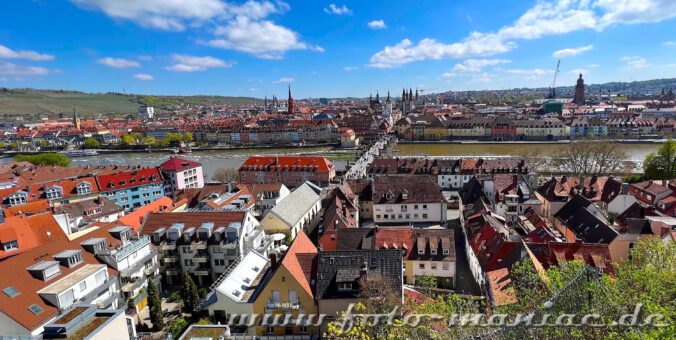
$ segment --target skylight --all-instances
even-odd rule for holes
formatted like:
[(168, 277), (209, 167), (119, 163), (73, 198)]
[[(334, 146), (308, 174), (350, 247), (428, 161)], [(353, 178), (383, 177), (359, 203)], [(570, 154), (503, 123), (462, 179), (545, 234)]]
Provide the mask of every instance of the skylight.
[(28, 307), (28, 308), (30, 311), (37, 315), (43, 312), (44, 310), (43, 308), (35, 304), (33, 304)]
[(19, 294), (19, 292), (13, 287), (9, 286), (5, 288), (4, 287), (3, 292), (10, 297), (13, 297)]

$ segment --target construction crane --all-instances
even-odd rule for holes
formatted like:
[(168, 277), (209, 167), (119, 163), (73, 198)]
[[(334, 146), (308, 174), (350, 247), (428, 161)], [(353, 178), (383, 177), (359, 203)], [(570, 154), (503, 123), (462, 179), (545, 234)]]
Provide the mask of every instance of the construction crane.
[(556, 98), (556, 82), (559, 74), (560, 68), (560, 58), (557, 63), (557, 64), (553, 81), (551, 86), (550, 89), (549, 97), (547, 98), (554, 99)]

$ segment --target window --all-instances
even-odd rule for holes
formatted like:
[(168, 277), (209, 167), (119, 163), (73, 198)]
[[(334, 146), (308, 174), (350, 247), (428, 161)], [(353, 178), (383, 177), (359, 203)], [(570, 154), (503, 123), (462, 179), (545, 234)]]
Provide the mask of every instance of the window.
[(416, 210), (420, 207), (417, 205), (418, 204), (414, 205), (414, 209)]
[(427, 205), (425, 205), (427, 204), (423, 205), (423, 209), (427, 209)]
[(350, 282), (346, 283), (339, 283), (338, 288), (338, 290), (351, 290), (352, 288), (352, 283), (348, 283)]
[(49, 200), (62, 198), (62, 191), (61, 187), (57, 186), (54, 186), (52, 187), (46, 191), (46, 198)]
[(419, 263), (419, 269), (425, 269), (425, 264), (423, 263)]
[(437, 249), (432, 248), (431, 251), (431, 255), (437, 255)]
[(2, 243), (2, 244), (4, 251), (10, 251), (18, 249), (18, 242), (17, 240), (13, 240), (13, 241)]
[(41, 307), (35, 304), (33, 304), (28, 307), (28, 308), (30, 311), (37, 315), (43, 312), (44, 309)]
[(267, 329), (267, 333), (274, 333), (275, 327), (273, 326), (268, 326)]
[(448, 271), (450, 267), (449, 263), (443, 263), (443, 266), (442, 267), (444, 271)]
[(437, 268), (437, 263), (431, 263), (431, 268), (432, 270), (436, 270)]
[(450, 254), (450, 250), (448, 249), (443, 249), (443, 253), (444, 255), (448, 255)]
[(3, 291), (7, 296), (12, 297), (13, 297), (19, 294), (17, 290), (14, 288), (10, 286), (9, 286), (5, 288), (4, 287)]
[(87, 281), (84, 281), (79, 284), (79, 288), (81, 292), (85, 291), (87, 287), (86, 282)]
[(422, 218), (426, 219), (427, 217), (428, 219), (428, 214), (422, 214)]

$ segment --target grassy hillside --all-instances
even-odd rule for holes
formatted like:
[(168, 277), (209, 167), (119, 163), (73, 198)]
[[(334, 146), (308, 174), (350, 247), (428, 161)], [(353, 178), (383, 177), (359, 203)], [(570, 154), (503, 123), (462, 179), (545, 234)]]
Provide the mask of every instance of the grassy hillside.
[(155, 106), (158, 110), (181, 108), (193, 105), (236, 104), (254, 102), (255, 98), (239, 97), (207, 96), (161, 96), (129, 95), (113, 93), (86, 93), (73, 91), (40, 90), (24, 89), (0, 89), (0, 114), (30, 114), (63, 112), (70, 113), (75, 109), (80, 115), (107, 114), (120, 114), (136, 112), (140, 103)]

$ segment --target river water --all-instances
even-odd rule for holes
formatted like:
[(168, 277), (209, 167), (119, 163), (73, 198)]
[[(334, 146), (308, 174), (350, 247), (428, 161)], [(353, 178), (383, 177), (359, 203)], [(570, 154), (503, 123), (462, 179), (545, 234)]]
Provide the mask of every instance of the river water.
[[(553, 154), (564, 145), (550, 144), (527, 144), (497, 143), (495, 144), (399, 144), (397, 155), (406, 156), (427, 156), (476, 157), (507, 156), (517, 156), (529, 148), (538, 148), (543, 155)], [(208, 180), (218, 168), (238, 169), (247, 158), (252, 155), (278, 154), (283, 155), (324, 155), (331, 156), (330, 147), (318, 147), (314, 148), (246, 149), (210, 151), (196, 151), (190, 154), (180, 155), (181, 157), (202, 163), (205, 175)], [(72, 159), (72, 165), (77, 166), (90, 164), (95, 165), (131, 165), (156, 166), (168, 159), (172, 155), (165, 153), (123, 153), (119, 154), (101, 154), (96, 156), (75, 158)], [(641, 162), (647, 154), (657, 150), (659, 144), (619, 144), (620, 148), (626, 153), (628, 159), (637, 162)], [(334, 161), (339, 169), (345, 166), (345, 159)]]

